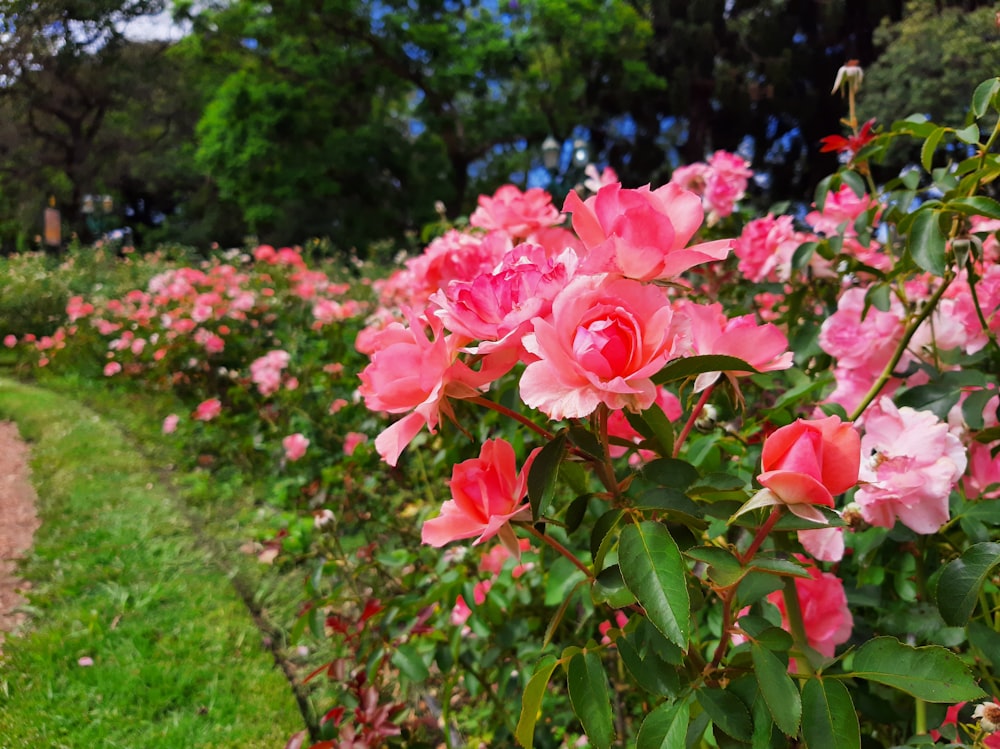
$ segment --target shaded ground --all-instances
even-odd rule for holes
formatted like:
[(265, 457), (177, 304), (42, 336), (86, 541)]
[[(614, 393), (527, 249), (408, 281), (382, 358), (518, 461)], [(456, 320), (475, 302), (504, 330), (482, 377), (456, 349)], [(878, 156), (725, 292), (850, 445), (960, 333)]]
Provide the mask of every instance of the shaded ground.
[(16, 561), (31, 547), (33, 535), (39, 524), (35, 509), (36, 493), (29, 480), (28, 453), (27, 445), (20, 439), (16, 426), (9, 422), (0, 422), (0, 645), (3, 641), (4, 633), (10, 631), (22, 622), (24, 615), (15, 611), (26, 600), (17, 592), (27, 585), (16, 576)]

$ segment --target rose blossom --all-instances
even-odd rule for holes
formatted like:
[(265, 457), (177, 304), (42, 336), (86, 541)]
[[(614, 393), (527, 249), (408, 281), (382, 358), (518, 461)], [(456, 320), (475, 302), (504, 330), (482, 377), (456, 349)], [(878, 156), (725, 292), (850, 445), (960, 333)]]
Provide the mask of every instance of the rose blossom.
[(522, 193), (516, 185), (508, 184), (498, 188), (492, 198), (481, 194), (478, 199), (478, 206), (469, 218), (469, 225), (491, 231), (498, 230), (506, 232), (512, 237), (524, 239), (536, 230), (560, 223), (560, 214), (552, 204), (551, 194), (540, 188), (531, 188)]
[(948, 426), (929, 411), (918, 411), (908, 407), (897, 408), (890, 398), (884, 396), (865, 415), (865, 435), (860, 442), (863, 454), (870, 457), (861, 464), (861, 484), (855, 497), (865, 521), (876, 526), (891, 528), (897, 519), (916, 533), (927, 534), (936, 532), (949, 518), (948, 500), (951, 491), (964, 472), (967, 464), (966, 452), (959, 439), (949, 432)]
[(170, 434), (176, 431), (179, 421), (179, 416), (176, 414), (171, 414), (164, 418), (162, 425), (162, 432), (165, 434)]
[(834, 495), (842, 493), (854, 486), (858, 480), (861, 450), (861, 441), (852, 424), (842, 422), (837, 415), (808, 421), (801, 419), (774, 432), (765, 440), (762, 455), (762, 472), (757, 478), (764, 488), (742, 507), (738, 514), (760, 507), (771, 505), (784, 505), (796, 515), (817, 522), (825, 522), (824, 516), (811, 505), (834, 506)]
[(606, 276), (583, 276), (574, 280), (553, 300), (551, 319), (534, 319), (534, 332), (523, 338), (524, 348), (539, 359), (527, 365), (519, 383), (522, 401), (555, 419), (589, 416), (602, 402), (612, 409), (628, 408), (636, 412), (647, 408), (657, 396), (651, 377), (666, 364), (673, 352), (675, 335), (672, 324), (673, 313), (661, 288), (626, 279), (609, 280)]
[(208, 421), (213, 419), (221, 413), (221, 401), (217, 398), (211, 398), (202, 402), (197, 406), (193, 417), (195, 420)]
[(476, 537), (474, 546), (498, 534), (511, 519), (529, 512), (529, 506), (525, 501), (527, 490), (527, 477), (532, 463), (540, 448), (531, 453), (518, 474), (514, 449), (505, 439), (488, 440), (483, 444), (479, 457), (456, 464), (453, 468), (450, 484), (452, 499), (443, 503), (440, 515), (425, 522), (422, 531), (422, 542), (439, 548), (451, 541)]
[(367, 442), (368, 438), (367, 434), (356, 432), (348, 432), (344, 437), (344, 443), (343, 450), (346, 456), (351, 456), (360, 444)]
[(603, 186), (596, 195), (583, 202), (575, 192), (569, 192), (563, 210), (572, 213), (572, 225), (589, 252), (584, 267), (589, 272), (612, 272), (643, 281), (672, 278), (696, 265), (726, 258), (732, 245), (732, 239), (721, 240), (685, 247), (702, 223), (704, 212), (699, 197), (673, 183), (651, 191), (648, 185), (638, 189), (623, 189), (619, 183)]
[(984, 500), (1000, 498), (1000, 453), (996, 457), (992, 457), (992, 449), (996, 447), (995, 443), (990, 445), (974, 442), (969, 445), (969, 471), (963, 480), (963, 485), (967, 498)]
[[(853, 618), (849, 609), (842, 581), (834, 574), (823, 572), (811, 564), (807, 568), (810, 578), (794, 577), (795, 587), (799, 599), (808, 645), (827, 658), (833, 657), (836, 646), (845, 642), (849, 639), (853, 626)], [(790, 631), (783, 593), (776, 591), (768, 595), (768, 600), (778, 608), (781, 614), (783, 628)]]
[(300, 433), (296, 433), (286, 436), (282, 441), (282, 445), (285, 452), (285, 457), (288, 461), (293, 462), (297, 461), (304, 456), (311, 441)]

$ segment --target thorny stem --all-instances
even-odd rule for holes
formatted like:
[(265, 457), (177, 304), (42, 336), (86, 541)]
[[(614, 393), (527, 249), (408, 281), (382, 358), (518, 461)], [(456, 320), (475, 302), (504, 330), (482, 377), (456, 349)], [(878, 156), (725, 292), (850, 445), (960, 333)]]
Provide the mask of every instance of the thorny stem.
[(517, 525), (522, 528), (535, 538), (548, 545), (571, 562), (589, 578), (587, 579), (594, 580), (594, 575), (589, 568), (564, 546), (549, 535), (542, 533), (529, 523), (518, 523)]
[(849, 421), (854, 421), (859, 418), (878, 395), (891, 378), (895, 369), (920, 325), (926, 320), (936, 307), (939, 301), (950, 284), (954, 279), (954, 274), (943, 279), (941, 284), (928, 301), (922, 310), (911, 322), (905, 331), (891, 358), (876, 381), (856, 408), (849, 416)]
[(596, 413), (596, 430), (598, 434), (598, 438), (603, 450), (602, 460), (595, 464), (595, 470), (601, 482), (612, 495), (617, 505), (621, 497), (621, 490), (616, 477), (610, 454), (610, 445), (608, 437), (608, 422), (609, 410), (606, 404), (601, 404)]
[(745, 565), (748, 561), (752, 559), (762, 543), (780, 518), (782, 511), (781, 505), (776, 505), (767, 519), (759, 528), (755, 536), (747, 550), (743, 554), (737, 555), (741, 565)]
[(721, 629), (720, 641), (713, 655), (711, 663), (707, 669), (713, 671), (718, 668), (721, 663), (724, 654), (730, 642), (729, 630), (732, 625), (732, 597), (735, 592), (735, 588), (731, 587), (719, 592), (720, 600), (723, 606), (723, 617)]
[(472, 403), (494, 410), (503, 415), (514, 419), (543, 437), (547, 440), (551, 440), (555, 437), (552, 433), (539, 426), (523, 415), (504, 406), (481, 396), (475, 396), (466, 400)]
[(679, 436), (675, 442), (673, 452), (673, 458), (677, 457), (683, 444), (708, 401), (714, 389), (715, 385), (714, 383), (704, 390), (692, 411)]

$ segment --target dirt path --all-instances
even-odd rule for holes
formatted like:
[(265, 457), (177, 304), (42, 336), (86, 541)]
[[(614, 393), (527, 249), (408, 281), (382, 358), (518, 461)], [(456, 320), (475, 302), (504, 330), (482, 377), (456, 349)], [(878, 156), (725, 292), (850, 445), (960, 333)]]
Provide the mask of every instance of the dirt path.
[(10, 631), (25, 618), (14, 610), (26, 600), (17, 592), (27, 585), (16, 577), (16, 560), (31, 547), (34, 532), (39, 526), (35, 508), (36, 494), (29, 480), (28, 453), (27, 445), (21, 440), (15, 425), (8, 422), (0, 422), (0, 646), (3, 642), (4, 632)]

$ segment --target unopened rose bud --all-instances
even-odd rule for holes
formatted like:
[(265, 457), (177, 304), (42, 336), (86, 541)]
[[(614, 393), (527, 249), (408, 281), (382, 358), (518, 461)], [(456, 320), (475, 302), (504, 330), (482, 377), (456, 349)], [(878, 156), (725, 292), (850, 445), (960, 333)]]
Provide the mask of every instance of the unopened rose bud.
[(831, 93), (835, 93), (844, 88), (856, 93), (860, 87), (864, 76), (863, 71), (859, 64), (859, 60), (851, 59), (839, 68)]

